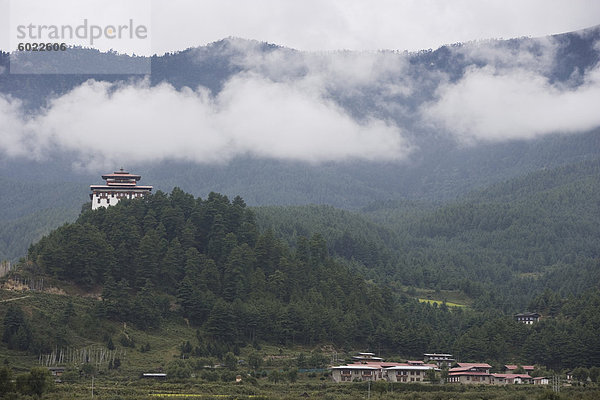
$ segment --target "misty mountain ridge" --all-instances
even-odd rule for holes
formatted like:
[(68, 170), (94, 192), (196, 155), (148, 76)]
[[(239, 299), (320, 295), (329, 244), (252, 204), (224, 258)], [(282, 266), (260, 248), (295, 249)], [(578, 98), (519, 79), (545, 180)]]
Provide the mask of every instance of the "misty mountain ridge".
[[(122, 167), (142, 175), (144, 183), (169, 192), (175, 185), (203, 198), (214, 190), (232, 197), (240, 193), (249, 205), (327, 204), (348, 209), (359, 209), (375, 202), (411, 200), (445, 202), (491, 184), (537, 170), (597, 159), (600, 155), (600, 123), (594, 106), (600, 95), (599, 51), (600, 26), (550, 37), (484, 41), (452, 45), (413, 53), (393, 51), (361, 52), (304, 52), (257, 41), (229, 38), (208, 45), (151, 58), (152, 74), (148, 75), (9, 75), (9, 53), (0, 53), (0, 114), (5, 122), (0, 129), (3, 139), (0, 145), (1, 178), (9, 182), (0, 198), (3, 208), (2, 220), (11, 222), (47, 208), (78, 210), (87, 199), (87, 185), (100, 182), (100, 175)], [(70, 62), (99, 63), (126, 56), (87, 49), (70, 49)], [(36, 198), (41, 183), (46, 201)], [(24, 202), (23, 193), (33, 194)]]
[[(202, 164), (227, 163), (237, 156), (314, 163), (364, 160), (369, 161), (415, 162), (425, 156), (484, 144), (535, 139), (552, 134), (584, 133), (600, 125), (588, 104), (598, 93), (599, 26), (587, 30), (548, 37), (461, 43), (413, 53), (392, 51), (364, 52), (304, 52), (258, 41), (230, 38), (184, 51), (151, 57), (152, 74), (148, 76), (132, 75), (9, 75), (9, 54), (1, 53), (0, 93), (4, 94), (3, 110), (12, 125), (0, 154), (10, 157), (63, 158), (66, 151), (76, 164), (95, 172), (121, 164), (136, 165), (159, 161), (191, 161)], [(95, 65), (120, 61), (129, 56), (78, 48), (66, 51), (69, 64)], [(98, 150), (102, 141), (86, 138), (102, 135), (108, 139), (121, 140), (122, 131), (133, 141), (145, 140), (147, 149)], [(170, 141), (161, 140), (166, 128), (174, 132)], [(50, 54), (50, 64), (66, 54)], [(140, 112), (132, 116), (132, 98)], [(74, 119), (71, 127), (61, 122), (66, 118)], [(34, 118), (33, 124), (23, 118), (28, 115)], [(139, 117), (151, 118), (147, 125)], [(81, 138), (81, 130), (92, 130)], [(189, 115), (195, 109), (200, 118)], [(31, 136), (29, 144), (22, 136)]]

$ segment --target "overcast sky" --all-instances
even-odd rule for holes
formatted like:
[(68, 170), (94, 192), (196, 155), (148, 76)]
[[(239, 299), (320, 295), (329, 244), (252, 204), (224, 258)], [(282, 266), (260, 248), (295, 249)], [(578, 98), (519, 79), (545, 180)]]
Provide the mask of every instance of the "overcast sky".
[(383, 49), (414, 50), (438, 47), (443, 44), (487, 38), (538, 36), (574, 30), (600, 24), (600, 2), (593, 0), (367, 0), (207, 0), (194, 2), (186, 0), (153, 1), (153, 47), (156, 53), (199, 45), (230, 36), (261, 40), (303, 50), (324, 50), (341, 49), (364, 50)]
[[(382, 49), (411, 50), (436, 48), (444, 44), (490, 38), (507, 38), (525, 36), (540, 36), (575, 30), (600, 24), (600, 1), (594, 0), (324, 0), (140, 0), (118, 1), (104, 0), (0, 0), (0, 24), (3, 28), (0, 46), (8, 49), (12, 33), (8, 27), (20, 18), (46, 24), (63, 23), (70, 18), (71, 24), (84, 17), (101, 21), (110, 5), (121, 7), (123, 17), (131, 16), (144, 23), (151, 19), (151, 51), (144, 47), (136, 49), (134, 44), (123, 41), (109, 43), (112, 47), (122, 51), (152, 52), (160, 54), (206, 44), (230, 36), (260, 40), (302, 50), (331, 50), (335, 49), (372, 50)], [(13, 9), (13, 22), (9, 17), (9, 3)]]
[[(92, 80), (49, 100), (47, 106), (31, 114), (18, 98), (0, 94), (0, 155), (44, 159), (52, 148), (80, 155), (73, 164), (100, 170), (128, 163), (176, 159), (203, 163), (226, 162), (240, 155), (318, 163), (353, 159), (394, 161), (407, 159), (420, 150), (414, 141), (414, 125), (445, 133), (465, 144), (535, 138), (551, 134), (577, 134), (600, 126), (597, 104), (600, 97), (600, 64), (577, 71), (566, 83), (548, 80), (559, 44), (549, 37), (538, 41), (533, 51), (526, 46), (510, 49), (483, 43), (453, 48), (473, 63), (458, 81), (451, 80), (446, 71), (420, 71), (418, 76), (408, 73), (409, 63), (404, 55), (391, 52), (320, 52), (333, 49), (372, 50), (382, 49), (413, 50), (433, 48), (450, 43), (492, 38), (536, 37), (600, 25), (600, 0), (537, 1), (429, 0), (402, 1), (312, 0), (153, 0), (55, 0), (51, 1), (13, 0), (9, 14), (0, 9), (0, 23), (6, 36), (18, 24), (80, 24), (83, 17), (91, 24), (107, 26), (129, 22), (148, 26), (148, 39), (100, 40), (99, 50), (113, 49), (141, 54), (169, 52), (202, 45), (231, 36), (273, 43), (309, 52), (295, 52), (282, 49), (265, 53), (254, 41), (230, 40), (224, 51), (235, 51), (230, 62), (239, 64), (241, 72), (231, 75), (220, 92), (212, 93), (203, 86), (177, 89), (166, 83), (152, 87), (148, 81), (112, 83)], [(351, 101), (367, 101), (377, 106), (359, 118), (343, 106), (332, 92)], [(436, 87), (433, 97), (419, 104), (423, 79)], [(120, 149), (106, 148), (104, 142), (127, 140), (137, 145)], [(412, 98), (419, 106), (415, 109), (406, 109), (397, 98)], [(0, 0), (6, 11), (7, 0)]]

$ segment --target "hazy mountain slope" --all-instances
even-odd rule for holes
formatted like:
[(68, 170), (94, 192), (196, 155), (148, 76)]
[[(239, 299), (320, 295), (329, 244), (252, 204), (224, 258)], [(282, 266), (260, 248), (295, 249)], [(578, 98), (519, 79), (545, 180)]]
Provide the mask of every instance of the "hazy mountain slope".
[[(65, 222), (74, 220), (79, 213), (82, 205), (86, 200), (88, 187), (84, 184), (64, 180), (57, 177), (46, 181), (42, 179), (45, 174), (35, 177), (27, 176), (14, 171), (18, 166), (11, 163), (10, 168), (4, 169), (0, 172), (0, 222), (0, 260), (15, 260), (25, 255), (29, 245)], [(22, 175), (19, 180), (16, 175)]]
[[(186, 161), (177, 155), (163, 159), (119, 160), (119, 165), (86, 167), (85, 160), (93, 157), (96, 151), (86, 151), (82, 158), (74, 148), (68, 151), (52, 146), (34, 155), (9, 156), (0, 152), (0, 178), (8, 183), (0, 187), (0, 223), (53, 207), (78, 211), (87, 198), (89, 184), (100, 182), (100, 175), (122, 166), (143, 176), (143, 182), (166, 192), (177, 186), (200, 197), (216, 191), (232, 196), (241, 194), (249, 205), (278, 205), (327, 204), (346, 209), (357, 209), (376, 202), (410, 200), (442, 202), (458, 198), (470, 191), (531, 172), (600, 157), (600, 129), (575, 134), (557, 130), (555, 134), (535, 138), (506, 141), (462, 141), (422, 119), (423, 108), (440, 96), (440, 90), (465, 78), (473, 69), (496, 70), (501, 75), (513, 71), (533, 71), (540, 76), (575, 90), (585, 84), (583, 72), (597, 65), (600, 53), (594, 44), (600, 39), (600, 28), (596, 28), (544, 38), (525, 38), (460, 44), (412, 53), (385, 51), (376, 53), (358, 52), (307, 53), (255, 41), (231, 38), (205, 46), (152, 58), (152, 74), (147, 77), (135, 75), (20, 75), (8, 73), (9, 54), (0, 53), (0, 96), (5, 100), (24, 104), (19, 110), (29, 118), (47, 112), (51, 100), (63, 96), (89, 79), (105, 82), (119, 82), (116, 87), (140, 84), (145, 78), (151, 88), (166, 82), (178, 90), (203, 88), (215, 99), (233, 77), (255, 77), (278, 86), (300, 81), (322, 81), (323, 96), (362, 124), (371, 117), (397, 124), (413, 147), (407, 157), (396, 161), (356, 160), (314, 162), (292, 161), (285, 158), (264, 158), (245, 153), (224, 162)], [(74, 63), (115, 62), (124, 57), (76, 48), (71, 55)], [(11, 258), (23, 255), (0, 248), (0, 253)]]
[[(549, 285), (559, 291), (576, 293), (594, 287), (597, 260), (600, 256), (600, 248), (596, 239), (600, 234), (600, 209), (598, 201), (600, 194), (600, 165), (597, 160), (534, 173), (522, 178), (518, 178), (468, 196), (466, 200), (447, 205), (408, 222), (395, 218), (393, 209), (371, 212), (380, 223), (391, 222), (387, 225), (396, 230), (403, 239), (406, 261), (396, 276), (417, 285), (462, 287), (467, 279), (472, 283), (492, 284), (506, 295), (510, 292), (513, 297), (505, 298), (513, 305), (525, 302), (528, 295)], [(578, 270), (577, 274), (562, 281), (558, 278), (561, 270)], [(431, 270), (428, 276), (414, 272), (420, 269)]]
[(328, 244), (328, 248), (332, 255), (354, 261), (353, 265), (361, 271), (364, 276), (371, 278), (381, 276), (383, 269), (394, 259), (395, 249), (398, 243), (398, 237), (393, 231), (370, 221), (363, 216), (354, 212), (342, 210), (329, 206), (308, 205), (306, 206), (265, 206), (252, 208), (256, 214), (259, 228), (272, 230), (294, 247), (298, 246), (298, 238), (302, 236), (308, 237), (315, 233), (321, 234)]
[[(326, 253), (327, 243), (320, 235), (297, 237), (297, 246), (293, 248), (274, 237), (271, 231), (258, 232), (253, 211), (248, 209), (241, 198), (229, 199), (214, 192), (204, 201), (175, 188), (170, 194), (159, 193), (140, 199), (124, 201), (113, 207), (83, 212), (76, 222), (57, 229), (29, 250), (30, 261), (23, 264), (13, 275), (82, 292), (102, 290), (102, 298), (87, 299), (87, 306), (61, 305), (70, 300), (41, 296), (26, 296), (24, 303), (16, 302), (4, 308), (11, 328), (15, 321), (29, 333), (20, 336), (17, 329), (7, 328), (0, 348), (43, 354), (86, 338), (106, 341), (117, 332), (108, 321), (125, 322), (150, 335), (160, 332), (161, 327), (190, 326), (197, 329), (193, 346), (172, 342), (186, 358), (215, 357), (222, 359), (227, 352), (253, 344), (256, 350), (261, 343), (282, 346), (316, 346), (327, 344), (340, 348), (379, 348), (383, 353), (416, 356), (426, 351), (448, 349), (463, 359), (505, 362), (516, 359), (543, 364), (556, 369), (595, 365), (600, 355), (597, 337), (588, 333), (598, 327), (598, 289), (567, 299), (548, 291), (532, 301), (548, 312), (542, 322), (533, 327), (525, 326), (502, 312), (502, 291), (489, 288), (470, 309), (450, 309), (446, 305), (432, 306), (393, 292), (394, 281), (388, 278), (388, 284), (367, 281), (342, 260), (335, 260)], [(371, 224), (362, 217), (328, 207), (293, 207), (289, 218), (281, 208), (261, 209), (276, 222), (279, 214), (287, 223), (300, 217), (294, 228), (302, 228), (302, 222), (338, 234), (346, 227), (359, 230), (357, 237), (386, 240), (386, 231)], [(58, 306), (51, 312), (38, 305), (31, 314), (20, 309), (20, 303), (26, 306), (45, 301)], [(548, 351), (567, 334), (578, 344)], [(519, 298), (514, 289), (507, 294), (515, 307)], [(174, 328), (169, 336), (177, 338), (179, 330)], [(1, 290), (0, 296), (14, 297)], [(66, 329), (71, 323), (74, 335)]]
[(67, 222), (74, 221), (79, 212), (74, 208), (53, 208), (51, 209), (44, 209), (37, 211), (25, 216), (4, 222), (0, 227), (0, 260), (15, 260), (25, 255), (30, 244), (37, 242), (43, 236), (47, 234), (52, 230)]
[(595, 160), (540, 171), (491, 186), (449, 203), (436, 205), (411, 201), (380, 202), (364, 208), (358, 214), (323, 206), (285, 207), (260, 207), (256, 209), (259, 226), (270, 228), (294, 245), (298, 234), (319, 232), (326, 237), (332, 254), (354, 260), (365, 275), (383, 281), (392, 281), (399, 285), (436, 289), (459, 290), (476, 299), (478, 306), (515, 311), (526, 307), (532, 297), (549, 287), (563, 294), (579, 294), (594, 287), (600, 272), (597, 268), (600, 250), (597, 239), (600, 235), (600, 161)]

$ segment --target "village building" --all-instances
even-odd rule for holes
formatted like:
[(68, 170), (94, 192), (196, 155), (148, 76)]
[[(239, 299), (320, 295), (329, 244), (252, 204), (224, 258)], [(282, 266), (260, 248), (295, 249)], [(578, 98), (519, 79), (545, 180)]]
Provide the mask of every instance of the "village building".
[(377, 374), (381, 372), (381, 368), (378, 367), (360, 364), (351, 364), (349, 365), (337, 366), (331, 368), (332, 374), (331, 373), (332, 379), (336, 382), (368, 381), (373, 381), (377, 380)]
[(379, 361), (383, 361), (383, 358), (377, 357), (376, 357), (374, 353), (366, 352), (360, 352), (355, 356), (351, 356), (354, 361), (362, 362)]
[(547, 385), (550, 383), (550, 379), (546, 377), (535, 377), (537, 378), (533, 378), (533, 381), (534, 385)]
[[(514, 373), (519, 367), (518, 365), (506, 365), (504, 366), (506, 373)], [(530, 373), (534, 371), (535, 367), (536, 366), (528, 365), (524, 365), (520, 367), (526, 372), (526, 373)]]
[(541, 316), (539, 313), (531, 312), (527, 312), (525, 313), (521, 313), (517, 314), (516, 313), (514, 317), (516, 321), (521, 323), (530, 325), (535, 323), (538, 322)]
[(51, 375), (54, 379), (54, 381), (58, 383), (61, 382), (61, 377), (64, 373), (66, 369), (66, 367), (49, 367), (47, 368)]
[(415, 365), (407, 364), (405, 365), (398, 365), (386, 368), (385, 369), (387, 380), (391, 382), (402, 382), (406, 383), (413, 382), (425, 382), (428, 370), (440, 371), (435, 364), (429, 364)]
[(424, 361), (427, 363), (433, 362), (440, 368), (444, 366), (450, 366), (456, 361), (451, 354), (439, 353), (424, 353)]
[(530, 375), (526, 374), (492, 374), (491, 383), (496, 385), (511, 384), (533, 384), (533, 379)]
[(568, 371), (570, 372), (566, 372), (565, 376), (567, 385), (572, 383), (574, 379), (573, 375), (573, 371)]
[(431, 369), (439, 371), (435, 364), (425, 364), (421, 361), (411, 361), (406, 363), (388, 362), (383, 361), (383, 359), (375, 357), (371, 358), (367, 361), (364, 357), (375, 356), (371, 353), (359, 353), (360, 361), (350, 364), (331, 367), (331, 373), (332, 379), (336, 382), (367, 381), (376, 381), (383, 380), (393, 382), (426, 382), (426, 372)]
[(490, 373), (491, 366), (486, 363), (458, 363), (458, 366), (449, 370), (447, 381), (449, 383), (478, 384), (492, 384), (492, 376)]
[(104, 185), (90, 185), (92, 205), (92, 210), (102, 207), (107, 207), (116, 205), (122, 199), (132, 199), (142, 197), (150, 193), (153, 188), (152, 186), (143, 186), (136, 184), (142, 177), (139, 175), (134, 175), (121, 169), (111, 174), (102, 175), (102, 179), (106, 181)]
[[(436, 364), (418, 360), (408, 360), (404, 363), (392, 362), (387, 362), (371, 353), (360, 353), (354, 359), (360, 360), (350, 364), (330, 367), (332, 380), (336, 382), (371, 381), (381, 381), (407, 383), (429, 383), (428, 376), (429, 371), (439, 372), (440, 368)], [(526, 373), (514, 373), (520, 366), (509, 364), (504, 366), (506, 373), (491, 373), (491, 365), (484, 363), (464, 363), (460, 362), (448, 370), (448, 376), (445, 383), (474, 384), (505, 385), (526, 384), (545, 385), (549, 384), (549, 379), (544, 377), (534, 378), (529, 374), (536, 368), (530, 365), (521, 366)], [(446, 363), (453, 357), (449, 354), (427, 354), (439, 359), (431, 358), (428, 360)]]

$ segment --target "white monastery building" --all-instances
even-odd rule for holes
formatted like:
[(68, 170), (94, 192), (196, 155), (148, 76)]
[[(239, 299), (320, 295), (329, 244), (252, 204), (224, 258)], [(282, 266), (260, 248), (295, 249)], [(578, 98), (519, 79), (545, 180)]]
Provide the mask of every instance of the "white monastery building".
[(132, 199), (144, 196), (150, 193), (153, 187), (151, 186), (141, 186), (136, 183), (141, 179), (141, 175), (134, 175), (121, 169), (111, 174), (102, 175), (102, 179), (106, 181), (106, 185), (90, 185), (92, 205), (92, 210), (102, 207), (106, 207), (116, 205), (122, 198)]

